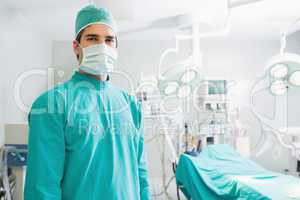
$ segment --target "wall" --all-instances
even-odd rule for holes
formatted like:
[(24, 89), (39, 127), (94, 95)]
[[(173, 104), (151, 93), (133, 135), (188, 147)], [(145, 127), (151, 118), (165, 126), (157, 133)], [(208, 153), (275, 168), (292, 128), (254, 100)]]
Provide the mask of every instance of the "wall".
[[(285, 169), (290, 168), (290, 154), (287, 150), (282, 148), (277, 143), (273, 143), (278, 147), (279, 154), (273, 151), (273, 144), (269, 145), (260, 144), (261, 137), (259, 121), (253, 115), (250, 108), (250, 90), (256, 79), (263, 71), (268, 60), (279, 52), (279, 42), (265, 39), (237, 39), (233, 37), (227, 38), (213, 38), (202, 40), (200, 45), (203, 56), (203, 71), (207, 77), (220, 78), (236, 81), (232, 94), (232, 101), (239, 107), (241, 120), (249, 129), (251, 143), (252, 159), (269, 169), (281, 172)], [(141, 76), (153, 75), (157, 75), (159, 60), (161, 55), (166, 48), (175, 48), (175, 42), (172, 40), (121, 40), (119, 48), (119, 60), (116, 69), (125, 72), (130, 75), (135, 86), (137, 84)], [(58, 69), (65, 69), (67, 72), (64, 80), (68, 79), (75, 68), (76, 70), (77, 63), (71, 48), (71, 42), (59, 41), (53, 42), (52, 62), (52, 66)], [(151, 178), (154, 180), (160, 180), (161, 175), (161, 167), (159, 157), (159, 152), (156, 141), (147, 144), (148, 158)], [(186, 58), (190, 51), (190, 42), (182, 42), (179, 46), (180, 52), (176, 55), (171, 55), (168, 59), (168, 64)], [(273, 100), (267, 95), (263, 95), (258, 101), (264, 104), (262, 112), (269, 112), (274, 108), (265, 103)], [(299, 39), (297, 35), (290, 38), (288, 45), (290, 51), (299, 53), (300, 49), (295, 41)], [(112, 81), (121, 88), (129, 89), (126, 81), (117, 76), (113, 76)], [(299, 109), (292, 111), (290, 119), (298, 119), (299, 113)], [(168, 165), (168, 176), (173, 175)], [(267, 149), (261, 149), (263, 145)], [(290, 106), (295, 108), (295, 105)]]
[[(47, 89), (47, 81), (46, 76), (36, 75), (27, 76), (20, 84), (20, 88), (16, 90), (15, 88), (16, 82), (23, 74), (33, 70), (42, 69), (45, 73), (45, 69), (50, 65), (51, 57), (51, 42), (47, 34), (39, 31), (38, 27), (34, 26), (28, 21), (26, 21), (23, 17), (13, 10), (5, 9), (4, 11), (0, 9), (0, 25), (1, 29), (0, 34), (0, 48), (1, 62), (0, 85), (0, 147), (5, 143), (23, 143), (27, 141), (27, 128), (25, 124), (27, 123), (27, 111), (30, 107), (34, 99), (43, 91)], [(23, 199), (22, 189), (23, 174), (24, 176), (22, 168), (18, 168), (13, 172), (18, 174), (18, 181), (16, 191), (16, 199)], [(21, 103), (25, 106), (26, 110), (20, 109), (19, 105), (15, 100), (15, 94), (20, 94)], [(7, 129), (7, 127), (11, 127), (11, 129)]]
[[(151, 75), (153, 74), (157, 75), (158, 71), (159, 58), (163, 51), (167, 48), (171, 48), (175, 47), (174, 42), (170, 40), (164, 41), (124, 41), (120, 40), (119, 43), (118, 62), (115, 71), (119, 71), (112, 78), (112, 82), (124, 89), (129, 91), (130, 87), (129, 82), (132, 82), (135, 87), (138, 82), (141, 74), (147, 75)], [(78, 66), (77, 61), (72, 49), (72, 41), (54, 41), (53, 44), (52, 61), (51, 65), (54, 69), (66, 71), (65, 76), (61, 80), (67, 80)], [(183, 46), (185, 46), (180, 53), (179, 60), (185, 58), (187, 48), (187, 44), (184, 43)], [(130, 81), (124, 76), (120, 75), (120, 73), (126, 73), (131, 80)]]
[[(262, 139), (260, 132), (260, 124), (251, 112), (250, 107), (250, 90), (258, 76), (264, 71), (266, 63), (275, 55), (279, 53), (279, 41), (257, 40), (237, 41), (233, 40), (226, 40), (213, 42), (210, 40), (204, 41), (203, 45), (206, 71), (212, 76), (223, 76), (229, 79), (236, 80), (237, 84), (234, 88), (234, 100), (239, 106), (241, 113), (241, 120), (248, 125), (251, 138), (251, 142), (252, 158), (267, 168), (281, 172), (285, 169), (291, 169), (295, 167), (295, 161), (290, 162), (290, 152), (286, 149), (280, 147), (274, 137), (269, 137), (267, 143), (260, 144)], [(255, 98), (256, 107), (260, 113), (266, 114), (270, 115), (274, 110), (275, 98), (267, 92), (269, 90), (265, 90)], [(300, 112), (296, 102), (300, 97), (298, 90), (298, 94), (289, 95), (290, 99), (289, 104), (289, 124), (295, 126), (300, 126), (299, 116)], [(276, 98), (278, 104), (276, 108), (275, 107), (277, 120), (273, 121), (272, 124), (275, 127), (281, 127), (285, 125), (286, 117), (286, 107), (284, 97)], [(300, 38), (298, 33), (288, 38), (287, 51), (300, 54), (300, 47), (296, 45)]]
[[(4, 113), (4, 96), (3, 89), (4, 91), (3, 84), (3, 73), (1, 73), (0, 76), (0, 145), (1, 147), (4, 143), (4, 115), (3, 111)], [(0, 49), (0, 54), (1, 56), (3, 52)]]
[(47, 34), (39, 31), (38, 27), (34, 26), (20, 16), (13, 12), (9, 13), (2, 13), (1, 17), (1, 27), (3, 28), (1, 32), (1, 48), (4, 52), (0, 54), (5, 56), (1, 57), (2, 74), (2, 93), (3, 95), (1, 99), (3, 108), (4, 122), (7, 123), (26, 123), (27, 119), (27, 113), (20, 108), (15, 100), (14, 95), (15, 92), (19, 93), (22, 101), (28, 109), (33, 101), (37, 96), (39, 94), (46, 89), (47, 85), (46, 76), (35, 75), (29, 76), (23, 81), (19, 90), (15, 91), (15, 86), (16, 80), (26, 72), (35, 69), (45, 69), (50, 65), (51, 55), (51, 42)]

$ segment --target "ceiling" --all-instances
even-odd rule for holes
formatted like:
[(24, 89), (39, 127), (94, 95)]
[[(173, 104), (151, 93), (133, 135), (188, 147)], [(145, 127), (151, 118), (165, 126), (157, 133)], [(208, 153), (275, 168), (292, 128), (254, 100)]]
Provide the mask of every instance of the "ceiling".
[[(122, 39), (170, 39), (176, 32), (176, 21), (168, 20), (167, 24), (161, 23), (160, 26), (154, 26), (150, 29), (145, 28), (153, 24), (153, 21), (164, 19), (173, 19), (169, 17), (179, 16), (185, 13), (190, 9), (195, 7), (199, 8), (200, 12), (206, 11), (205, 6), (201, 6), (205, 0), (185, 0), (183, 5), (181, 0), (94, 0), (94, 3), (108, 8), (112, 11), (117, 21)], [(63, 0), (45, 0), (41, 1), (37, 0), (28, 0), (24, 1), (16, 0), (1, 0), (0, 7), (0, 23), (9, 23), (10, 19), (17, 19), (28, 26), (35, 28), (47, 34), (54, 40), (72, 40), (74, 32), (74, 21), (76, 13), (79, 9), (91, 1), (87, 0)], [(289, 24), (300, 17), (300, 0), (263, 0), (263, 1), (232, 9), (231, 14), (231, 25), (229, 37), (240, 38), (245, 38), (254, 37), (273, 40), (278, 39), (280, 32), (286, 29)], [(132, 29), (136, 32), (131, 33)], [(216, 14), (220, 11), (214, 11)], [(219, 2), (221, 0), (213, 0)]]

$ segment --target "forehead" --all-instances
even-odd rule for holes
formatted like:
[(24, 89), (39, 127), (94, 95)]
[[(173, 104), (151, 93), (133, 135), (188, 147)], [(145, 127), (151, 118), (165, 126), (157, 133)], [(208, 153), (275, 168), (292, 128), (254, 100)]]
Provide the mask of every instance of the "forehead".
[(115, 34), (113, 30), (108, 26), (103, 24), (92, 24), (85, 28), (82, 34), (82, 36), (89, 34), (93, 34), (101, 36), (115, 36)]

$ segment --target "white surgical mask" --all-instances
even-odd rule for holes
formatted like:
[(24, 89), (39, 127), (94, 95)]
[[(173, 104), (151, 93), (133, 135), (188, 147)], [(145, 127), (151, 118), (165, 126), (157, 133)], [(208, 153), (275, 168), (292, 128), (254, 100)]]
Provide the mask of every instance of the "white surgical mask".
[(117, 51), (113, 48), (103, 43), (95, 45), (94, 45), (83, 48), (82, 49), (82, 59), (79, 67), (80, 69), (81, 70), (91, 74), (98, 75), (106, 75), (110, 72), (113, 72), (114, 68), (114, 64), (116, 63), (117, 59)]

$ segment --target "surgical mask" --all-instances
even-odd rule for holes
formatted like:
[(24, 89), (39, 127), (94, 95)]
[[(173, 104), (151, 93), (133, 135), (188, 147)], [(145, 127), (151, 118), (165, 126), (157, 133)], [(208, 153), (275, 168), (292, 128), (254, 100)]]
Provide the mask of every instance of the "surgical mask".
[(95, 45), (94, 45), (83, 48), (81, 46), (82, 52), (82, 57), (81, 62), (79, 68), (84, 71), (91, 74), (98, 75), (105, 75), (109, 73), (109, 72), (113, 72), (114, 68), (114, 64), (116, 63), (117, 59), (117, 51), (113, 48), (103, 43)]

